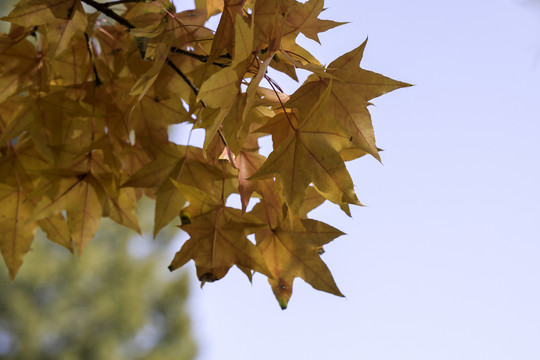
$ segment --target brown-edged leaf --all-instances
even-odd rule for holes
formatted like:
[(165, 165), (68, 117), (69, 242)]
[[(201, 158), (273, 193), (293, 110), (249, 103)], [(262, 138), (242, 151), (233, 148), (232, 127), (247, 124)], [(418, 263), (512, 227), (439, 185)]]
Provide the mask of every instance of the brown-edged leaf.
[(276, 229), (266, 228), (256, 232), (257, 245), (273, 275), (273, 279), (269, 279), (273, 291), (282, 309), (286, 308), (292, 292), (294, 278), (300, 277), (316, 289), (334, 294), (339, 296), (343, 296), (339, 290), (330, 272), (325, 264), (320, 258), (321, 247), (344, 233), (319, 221), (305, 219), (293, 221), (292, 226), (289, 221), (285, 221)]

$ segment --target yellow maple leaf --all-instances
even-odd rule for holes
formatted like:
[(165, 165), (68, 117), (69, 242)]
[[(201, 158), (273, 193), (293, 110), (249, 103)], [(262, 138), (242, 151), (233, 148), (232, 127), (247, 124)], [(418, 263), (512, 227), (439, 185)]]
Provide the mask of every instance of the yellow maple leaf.
[(288, 107), (296, 108), (302, 113), (307, 113), (311, 111), (311, 103), (321, 98), (324, 93), (329, 91), (327, 103), (321, 108), (319, 117), (325, 118), (335, 122), (337, 126), (341, 126), (351, 138), (350, 144), (346, 148), (357, 148), (372, 155), (380, 160), (375, 140), (372, 122), (367, 107), (372, 99), (399, 88), (410, 86), (409, 84), (393, 80), (377, 73), (362, 69), (359, 65), (367, 42), (367, 40), (357, 48), (343, 55), (329, 64), (325, 73), (331, 77), (311, 75), (306, 81), (291, 97), (287, 104)]
[(282, 120), (280, 125), (286, 128), (290, 126), (289, 134), (269, 156), (266, 161), (251, 178), (266, 177), (276, 174), (280, 174), (280, 181), (283, 185), (283, 194), (293, 214), (297, 214), (304, 199), (305, 189), (312, 183), (331, 201), (339, 204), (343, 203), (360, 204), (354, 192), (352, 180), (339, 153), (348, 141), (347, 135), (339, 125), (326, 122), (320, 119), (320, 112), (326, 105), (330, 87), (322, 94), (302, 120), (296, 118), (296, 113), (283, 113), (287, 121)]
[(295, 36), (300, 32), (308, 38), (309, 38), (320, 43), (318, 36), (318, 33), (323, 32), (340, 25), (345, 24), (344, 22), (337, 22), (329, 20), (322, 20), (317, 18), (323, 9), (324, 4), (324, 0), (310, 0), (302, 4), (303, 3), (294, 2), (286, 18), (285, 23), (284, 36), (291, 34)]
[(14, 279), (23, 261), (23, 256), (29, 251), (37, 224), (34, 222), (26, 222), (32, 210), (32, 205), (24, 200), (23, 188), (19, 187), (13, 187), (0, 183), (0, 229), (3, 229), (0, 233), (0, 251), (9, 270), (11, 280)]
[(47, 25), (47, 33), (49, 41), (49, 47), (51, 50), (49, 56), (56, 57), (62, 54), (70, 47), (73, 40), (73, 37), (77, 35), (83, 37), (83, 33), (88, 25), (87, 17), (83, 7), (80, 1), (76, 1), (69, 9), (70, 15), (66, 20), (60, 19)]
[[(344, 162), (366, 154), (379, 157), (368, 108), (371, 99), (407, 85), (359, 67), (365, 44), (339, 57), (326, 67), (296, 41), (299, 34), (318, 42), (320, 33), (342, 23), (318, 19), (324, 7), (323, 0), (196, 0), (196, 9), (177, 13), (171, 0), (127, 2), (123, 4), (90, 0), (21, 0), (4, 20), (11, 22), (10, 34), (0, 34), (0, 228), (0, 249), (13, 278), (32, 242), (32, 233), (39, 225), (52, 241), (80, 254), (96, 232), (103, 216), (140, 233), (135, 208), (143, 195), (155, 199), (154, 236), (168, 223), (181, 220), (183, 228), (190, 236), (171, 262), (171, 271), (193, 259), (202, 283), (220, 279), (235, 265), (251, 280), (255, 270), (267, 276), (282, 308), (287, 306), (295, 277), (301, 277), (317, 289), (342, 295), (321, 258), (322, 246), (342, 233), (324, 223), (307, 219), (308, 213), (326, 200), (334, 202), (350, 215), (349, 204), (360, 204)], [(174, 144), (170, 126), (185, 123), (206, 131), (203, 147)], [(297, 79), (297, 68), (312, 73), (293, 95), (286, 95), (271, 75), (270, 67)], [(261, 155), (265, 136), (271, 135), (273, 148), (268, 157)], [(222, 12), (216, 32), (205, 24), (209, 17)], [(241, 196), (242, 210), (225, 206), (237, 193)], [(257, 231), (256, 246), (247, 238)], [(259, 202), (248, 211), (254, 197)]]
[(2, 17), (1, 20), (11, 22), (23, 26), (33, 26), (47, 24), (56, 22), (59, 19), (69, 19), (72, 15), (73, 11), (76, 6), (80, 6), (80, 0), (23, 0), (18, 2), (13, 10), (6, 17)]
[(182, 266), (193, 259), (197, 268), (197, 276), (201, 282), (211, 282), (221, 279), (233, 265), (238, 265), (244, 270), (251, 269), (272, 277), (258, 249), (247, 239), (247, 235), (253, 232), (253, 228), (263, 225), (254, 218), (243, 215), (239, 210), (225, 207), (224, 201), (214, 197), (193, 187), (184, 185), (174, 181), (172, 182), (186, 195), (190, 205), (184, 210), (189, 216), (192, 223), (181, 226), (191, 237), (176, 254), (169, 268), (172, 271)]
[(295, 220), (292, 224), (288, 221), (284, 221), (280, 226), (274, 229), (266, 228), (256, 232), (257, 245), (273, 275), (269, 280), (273, 291), (281, 307), (285, 309), (292, 293), (294, 278), (300, 277), (316, 289), (334, 294), (339, 296), (343, 296), (339, 290), (330, 272), (325, 264), (320, 258), (320, 248), (342, 234), (342, 232), (326, 224), (315, 220), (304, 219), (302, 220)]
[(7, 49), (3, 51), (0, 60), (0, 103), (4, 102), (9, 97), (36, 85), (39, 84), (39, 78), (41, 68), (37, 52), (35, 48), (29, 40), (24, 40), (14, 43)]
[[(57, 180), (56, 189), (50, 196), (44, 196), (31, 213), (29, 221), (36, 221), (41, 220), (65, 210), (67, 222), (74, 244), (77, 246), (79, 256), (98, 230), (103, 211), (102, 201), (107, 198), (99, 182), (91, 175), (83, 174), (76, 177), (63, 177)], [(58, 171), (65, 174), (70, 171)]]

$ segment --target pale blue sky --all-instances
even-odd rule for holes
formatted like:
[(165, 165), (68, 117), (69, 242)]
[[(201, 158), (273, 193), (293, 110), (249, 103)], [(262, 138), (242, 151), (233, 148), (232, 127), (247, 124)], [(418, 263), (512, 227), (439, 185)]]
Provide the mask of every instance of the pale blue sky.
[[(369, 38), (362, 67), (417, 85), (377, 98), (371, 110), (384, 166), (369, 157), (348, 164), (360, 199), (367, 207), (354, 209), (351, 220), (331, 205), (313, 214), (348, 233), (327, 246), (324, 257), (346, 299), (313, 290), (300, 279), (295, 282), (294, 293), (287, 311), (281, 311), (264, 277), (256, 275), (253, 285), (235, 268), (221, 282), (206, 285), (201, 291), (194, 282), (192, 308), (200, 349), (199, 360), (350, 359), (375, 360), (540, 360), (540, 189), (540, 10), (519, 0), (492, 0), (439, 2), (423, 0), (335, 1), (326, 1), (324, 18), (351, 23), (321, 35), (322, 48), (309, 40), (304, 44), (325, 64)], [(192, 262), (187, 269), (194, 273)]]

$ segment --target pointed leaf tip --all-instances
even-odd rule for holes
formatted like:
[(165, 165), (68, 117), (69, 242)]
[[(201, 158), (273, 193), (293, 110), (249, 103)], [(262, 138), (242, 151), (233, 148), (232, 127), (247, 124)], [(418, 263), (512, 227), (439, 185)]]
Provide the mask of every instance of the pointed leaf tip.
[(202, 275), (201, 275), (199, 279), (200, 280), (202, 284), (201, 285), (207, 282), (214, 282), (218, 280), (217, 276), (215, 274), (211, 273), (206, 273)]

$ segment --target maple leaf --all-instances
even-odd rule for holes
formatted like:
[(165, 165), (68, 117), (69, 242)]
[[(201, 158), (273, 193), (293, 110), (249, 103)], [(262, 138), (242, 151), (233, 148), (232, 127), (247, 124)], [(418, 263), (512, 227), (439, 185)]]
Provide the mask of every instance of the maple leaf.
[(285, 127), (289, 126), (293, 129), (288, 136), (280, 142), (278, 147), (270, 154), (265, 162), (251, 178), (270, 176), (276, 173), (280, 175), (280, 179), (284, 189), (284, 195), (293, 214), (297, 214), (303, 201), (305, 190), (311, 182), (330, 200), (339, 204), (343, 203), (360, 204), (354, 192), (352, 180), (339, 153), (341, 149), (348, 140), (347, 134), (340, 128), (332, 124), (322, 123), (314, 118), (319, 116), (318, 110), (325, 105), (329, 94), (330, 86), (325, 93), (319, 97), (318, 101), (312, 105), (310, 111), (303, 120), (299, 121), (294, 113), (285, 114), (286, 121), (280, 121)]
[(48, 217), (44, 219), (37, 221), (38, 226), (46, 233), (48, 239), (64, 247), (73, 253), (73, 247), (72, 245), (73, 241), (68, 227), (66, 222), (64, 218), (61, 214), (57, 214)]
[(273, 291), (282, 309), (286, 308), (292, 292), (294, 278), (300, 277), (316, 289), (334, 294), (339, 296), (343, 296), (339, 290), (328, 268), (320, 258), (320, 249), (335, 238), (342, 235), (342, 232), (328, 225), (318, 221), (307, 219), (298, 219), (292, 224), (288, 221), (282, 222), (280, 226), (274, 229), (268, 228), (256, 232), (257, 245), (273, 275), (269, 280)]
[(26, 224), (26, 220), (31, 212), (32, 208), (31, 204), (24, 202), (23, 190), (21, 187), (15, 188), (0, 183), (0, 227), (2, 231), (0, 234), (0, 249), (5, 262), (9, 270), (11, 280), (14, 279), (23, 261), (23, 256), (29, 251), (37, 224), (34, 223)]
[(105, 199), (103, 212), (105, 217), (106, 215), (119, 224), (131, 228), (139, 234), (141, 234), (141, 230), (138, 221), (136, 213), (137, 203), (137, 197), (134, 189), (130, 188), (120, 188), (117, 186), (117, 182), (110, 174), (106, 173), (98, 175), (97, 182), (102, 188), (105, 195)]
[(182, 146), (176, 145), (169, 148), (160, 147), (154, 160), (149, 162), (143, 166), (126, 181), (121, 186), (127, 187), (158, 188), (167, 178), (185, 155), (186, 148)]
[(246, 211), (249, 201), (254, 190), (254, 184), (247, 179), (256, 172), (265, 159), (262, 155), (252, 151), (241, 151), (235, 159), (235, 163), (239, 169), (238, 173), (239, 185), (239, 193), (241, 197), (242, 209), (244, 211)]
[[(179, 182), (196, 188), (210, 194), (214, 192), (214, 181), (222, 181), (222, 172), (216, 167), (205, 162), (201, 149), (177, 146), (170, 149), (162, 148), (157, 159), (150, 162), (137, 171), (123, 186), (128, 187), (156, 187), (156, 206), (154, 228), (154, 237), (166, 225), (179, 215), (186, 202), (186, 198), (174, 183)], [(205, 178), (207, 182), (200, 182), (198, 178)]]
[[(139, 95), (138, 99), (140, 101), (154, 83), (166, 62), (173, 41), (173, 37), (169, 32), (165, 32), (165, 28), (161, 28), (159, 35), (151, 34), (146, 36), (152, 37), (157, 36), (159, 38), (155, 40), (156, 44), (150, 53), (148, 44), (145, 46), (144, 51), (140, 51), (145, 59), (149, 57), (152, 61), (152, 65), (136, 82), (130, 92), (130, 95)], [(135, 33), (137, 29), (133, 29), (129, 32)]]
[(197, 276), (200, 281), (211, 282), (221, 279), (233, 265), (242, 266), (257, 271), (266, 275), (271, 276), (259, 251), (246, 237), (246, 224), (226, 220), (215, 213), (211, 213), (197, 224), (192, 224), (182, 227), (191, 237), (182, 247), (180, 251), (176, 254), (169, 268), (171, 271), (186, 264), (191, 258), (195, 261), (197, 268)]
[(59, 185), (52, 194), (56, 195), (49, 197), (44, 197), (33, 210), (30, 216), (30, 221), (35, 221), (43, 219), (56, 214), (64, 210), (66, 211), (66, 219), (70, 233), (80, 255), (86, 246), (93, 237), (98, 229), (103, 212), (102, 200), (106, 196), (103, 190), (97, 181), (90, 175), (82, 174), (75, 177), (67, 177), (57, 180)]
[(33, 26), (46, 24), (55, 22), (59, 19), (63, 19), (65, 20), (70, 18), (75, 7), (80, 5), (80, 0), (23, 0), (18, 2), (8, 16), (0, 18), (2, 20), (23, 26)]
[(185, 207), (186, 199), (185, 197), (171, 181), (164, 181), (156, 193), (156, 204), (154, 226), (153, 235), (156, 236), (160, 230), (168, 224), (175, 218), (179, 216), (181, 210)]
[[(350, 216), (349, 204), (361, 205), (344, 162), (368, 154), (380, 159), (368, 108), (372, 98), (409, 85), (359, 67), (366, 43), (324, 66), (297, 41), (299, 33), (319, 43), (319, 34), (343, 23), (319, 18), (324, 8), (323, 0), (296, 1), (292, 0), (196, 0), (196, 9), (178, 13), (170, 0), (104, 3), (93, 0), (21, 0), (3, 20), (11, 23), (10, 33), (0, 35), (0, 226), (5, 230), (0, 236), (0, 249), (13, 280), (32, 241), (35, 230), (40, 226), (50, 240), (80, 255), (96, 233), (103, 216), (141, 233), (136, 211), (138, 201), (145, 195), (155, 200), (154, 237), (166, 225), (179, 220), (190, 237), (177, 252), (170, 266), (171, 271), (193, 260), (202, 284), (220, 279), (235, 265), (252, 281), (254, 271), (267, 276), (280, 306), (287, 307), (295, 277), (300, 277), (319, 290), (342, 296), (320, 255), (323, 246), (343, 233), (331, 226), (308, 218), (309, 213), (328, 199)], [(206, 132), (202, 148), (189, 143), (175, 144), (170, 132), (175, 124), (187, 124)], [(287, 95), (271, 76), (270, 67), (297, 80), (297, 69), (312, 73), (296, 91)], [(258, 143), (266, 134), (272, 137), (272, 151), (264, 157)], [(216, 32), (205, 26), (208, 18), (221, 13)], [(234, 194), (241, 196), (241, 210), (226, 205)], [(256, 233), (256, 245), (247, 237)], [(259, 202), (249, 211), (252, 199)]]
[(29, 88), (38, 83), (39, 79), (40, 62), (35, 47), (27, 40), (23, 40), (12, 44), (9, 48), (2, 52), (0, 59), (0, 102), (3, 102), (11, 96)]
[(237, 99), (238, 89), (237, 83), (239, 82), (238, 76), (234, 70), (228, 67), (223, 69), (209, 77), (207, 81), (203, 83), (198, 95), (197, 99), (203, 101), (205, 105), (215, 109), (219, 108), (220, 112), (213, 112), (206, 109), (206, 114), (201, 115), (201, 126), (207, 129), (204, 147), (205, 149), (216, 134), (223, 121), (230, 111)]
[[(184, 108), (174, 99), (162, 99), (150, 93), (146, 93), (134, 107), (128, 106), (124, 108), (123, 118), (129, 123), (128, 127), (134, 131), (136, 137), (136, 141), (141, 143), (144, 147), (156, 148), (162, 145), (169, 143), (168, 128), (171, 124), (186, 122), (189, 117)], [(118, 126), (124, 126), (125, 123), (119, 123)]]
[(217, 14), (223, 10), (223, 0), (195, 0), (195, 4), (197, 9), (201, 8), (206, 10), (208, 18), (209, 17)]
[(323, 32), (340, 25), (345, 24), (344, 22), (337, 22), (329, 20), (322, 20), (318, 18), (319, 15), (323, 9), (324, 4), (324, 0), (310, 0), (302, 4), (300, 3), (294, 3), (286, 17), (284, 35), (285, 36), (291, 33), (295, 35), (300, 32), (308, 38), (318, 42), (319, 43), (318, 33)]
[(74, 36), (82, 36), (88, 25), (87, 17), (81, 3), (77, 0), (67, 10), (69, 15), (66, 20), (59, 19), (55, 22), (51, 23), (47, 26), (47, 31), (50, 42), (49, 46), (52, 50), (50, 56), (54, 57), (59, 56), (66, 51), (71, 44)]
[(218, 56), (222, 54), (223, 50), (227, 49), (232, 54), (234, 47), (233, 43), (235, 31), (234, 32), (237, 15), (241, 13), (245, 0), (224, 0), (224, 5), (221, 18), (215, 33), (209, 57), (209, 62), (213, 62)]
[[(289, 9), (293, 2), (291, 1), (268, 0), (256, 2), (253, 12), (256, 20), (255, 24), (254, 35), (255, 47), (259, 49), (264, 49), (270, 46), (270, 48), (274, 48), (283, 33), (284, 19)], [(269, 45), (273, 43), (274, 47)]]
[(332, 77), (331, 79), (325, 77), (312, 75), (306, 81), (291, 97), (287, 104), (288, 107), (296, 108), (301, 112), (309, 112), (311, 108), (310, 104), (320, 98), (325, 92), (329, 91), (327, 103), (321, 109), (321, 116), (333, 119), (342, 126), (351, 137), (351, 143), (348, 149), (356, 147), (372, 155), (380, 161), (375, 139), (371, 118), (367, 109), (370, 100), (398, 88), (410, 86), (409, 84), (393, 80), (382, 75), (359, 68), (367, 40), (357, 48), (343, 55), (329, 64), (326, 73)]
[(177, 187), (185, 193), (190, 205), (185, 211), (192, 214), (190, 219), (197, 220), (192, 223), (181, 227), (191, 236), (175, 256), (168, 269), (172, 271), (182, 266), (192, 259), (194, 260), (197, 268), (197, 276), (201, 282), (211, 282), (221, 279), (233, 265), (257, 271), (271, 277), (272, 276), (258, 249), (247, 239), (247, 235), (253, 232), (252, 228), (262, 225), (256, 222), (251, 222), (243, 216), (235, 209), (225, 207), (222, 202), (197, 189), (174, 182)]

